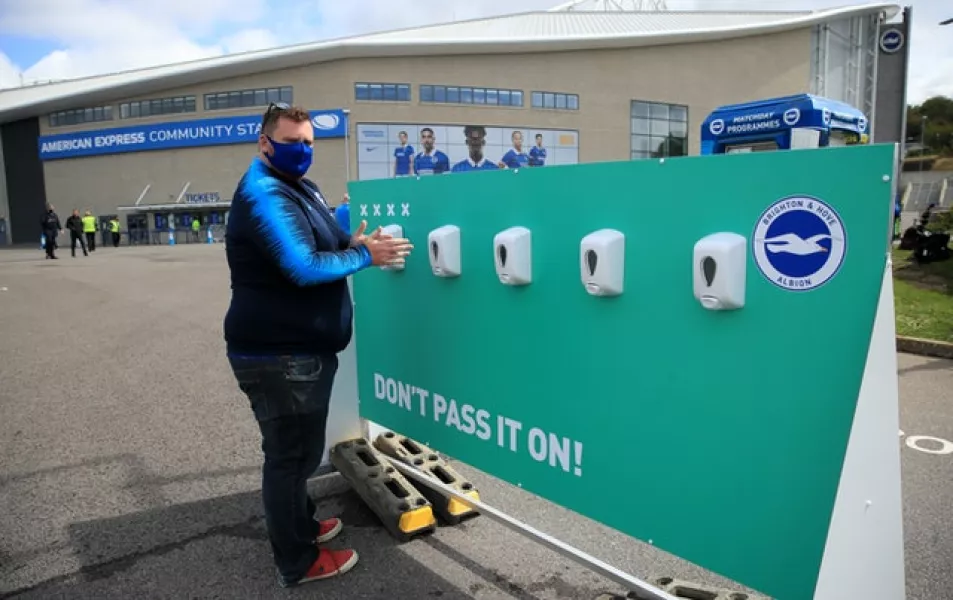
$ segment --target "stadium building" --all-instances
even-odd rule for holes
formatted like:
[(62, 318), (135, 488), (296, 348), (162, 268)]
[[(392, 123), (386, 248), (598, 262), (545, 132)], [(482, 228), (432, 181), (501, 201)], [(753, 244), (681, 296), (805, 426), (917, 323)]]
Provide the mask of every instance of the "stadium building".
[[(237, 181), (253, 154), (261, 115), (270, 102), (291, 102), (312, 110), (316, 136), (314, 165), (311, 171), (331, 205), (340, 201), (349, 180), (395, 176), (395, 170), (440, 171), (467, 159), (464, 125), (485, 126), (485, 158), (500, 162), (520, 137), (523, 157), (540, 166), (698, 154), (701, 122), (718, 106), (807, 92), (852, 104), (869, 116), (872, 142), (903, 141), (909, 11), (892, 4), (871, 4), (816, 11), (680, 12), (627, 10), (622, 0), (582, 0), (535, 12), (378, 33), (0, 91), (0, 217), (4, 218), (1, 243), (37, 243), (42, 209), (49, 201), (63, 217), (72, 209), (91, 210), (103, 221), (118, 214), (129, 243), (158, 243), (171, 224), (186, 229), (194, 216), (220, 229)], [(414, 151), (399, 148), (401, 131)], [(410, 168), (400, 155), (417, 159)]]

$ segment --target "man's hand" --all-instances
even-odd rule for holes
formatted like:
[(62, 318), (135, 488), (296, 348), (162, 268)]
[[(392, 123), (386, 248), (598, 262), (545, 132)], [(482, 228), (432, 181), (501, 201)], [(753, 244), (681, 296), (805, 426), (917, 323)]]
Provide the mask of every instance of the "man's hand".
[(366, 220), (362, 220), (358, 228), (352, 236), (350, 246), (353, 247), (364, 244), (369, 237), (379, 237), (383, 236), (388, 238), (393, 237), (383, 233), (380, 226), (369, 236), (365, 234), (367, 226)]

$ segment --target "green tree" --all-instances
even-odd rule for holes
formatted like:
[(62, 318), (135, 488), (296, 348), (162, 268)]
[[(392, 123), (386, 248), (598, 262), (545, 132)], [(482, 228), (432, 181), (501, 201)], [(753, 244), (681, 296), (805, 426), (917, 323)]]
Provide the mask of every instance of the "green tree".
[(941, 96), (935, 96), (918, 105), (908, 106), (907, 117), (907, 136), (909, 140), (919, 142), (922, 138), (925, 146), (933, 153), (945, 155), (953, 155), (953, 98)]

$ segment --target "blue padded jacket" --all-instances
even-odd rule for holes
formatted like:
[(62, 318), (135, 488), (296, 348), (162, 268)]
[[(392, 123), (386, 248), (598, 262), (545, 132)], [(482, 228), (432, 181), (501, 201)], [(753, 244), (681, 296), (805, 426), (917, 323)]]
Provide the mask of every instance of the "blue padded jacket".
[(264, 356), (336, 353), (348, 346), (352, 333), (352, 305), (346, 277), (371, 265), (371, 256), (366, 246), (350, 247), (350, 236), (337, 223), (315, 184), (309, 180), (291, 181), (285, 179), (256, 156), (240, 181), (232, 199), (226, 232), (226, 254), (231, 276), (232, 299), (223, 324), (228, 354)]

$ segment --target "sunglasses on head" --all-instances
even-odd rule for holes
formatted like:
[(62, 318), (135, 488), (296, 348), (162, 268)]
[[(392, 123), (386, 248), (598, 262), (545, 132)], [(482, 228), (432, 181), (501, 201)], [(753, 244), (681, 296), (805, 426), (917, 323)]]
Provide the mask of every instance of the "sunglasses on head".
[(276, 112), (278, 115), (291, 109), (291, 105), (284, 102), (271, 102), (263, 115), (262, 128)]

